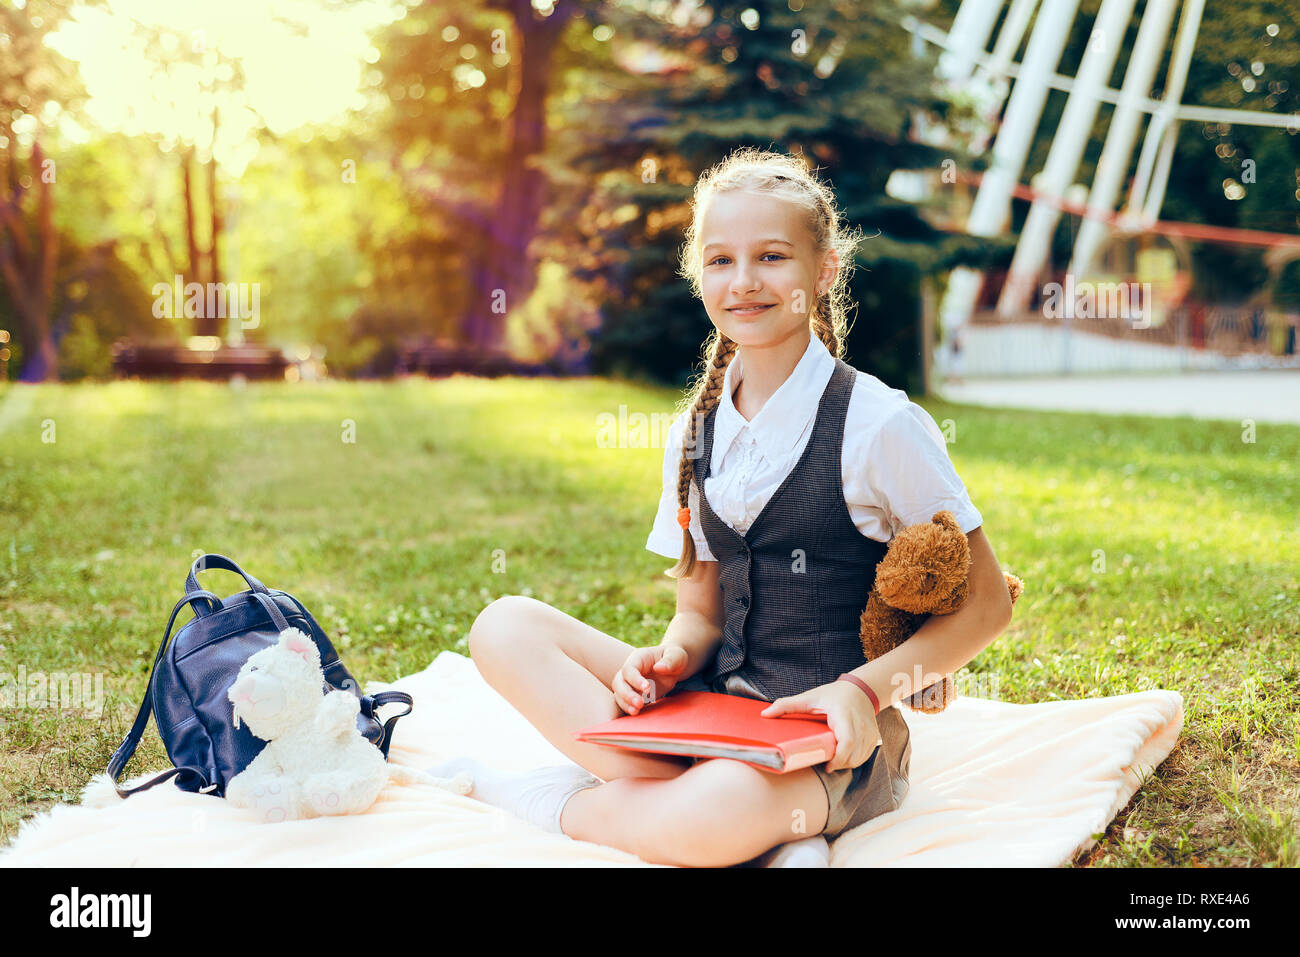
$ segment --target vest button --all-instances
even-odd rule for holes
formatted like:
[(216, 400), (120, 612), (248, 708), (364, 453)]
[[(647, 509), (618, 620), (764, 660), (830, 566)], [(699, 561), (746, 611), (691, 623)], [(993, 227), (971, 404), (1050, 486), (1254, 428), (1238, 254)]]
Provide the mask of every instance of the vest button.
[(749, 599), (747, 595), (742, 595), (737, 598), (738, 604), (742, 607), (747, 607), (749, 603)]

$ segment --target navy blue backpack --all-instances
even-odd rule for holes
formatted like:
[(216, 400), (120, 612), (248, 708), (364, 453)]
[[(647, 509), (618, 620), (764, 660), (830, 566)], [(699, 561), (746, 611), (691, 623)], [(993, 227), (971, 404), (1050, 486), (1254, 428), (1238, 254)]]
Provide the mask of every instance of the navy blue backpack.
[[(267, 742), (254, 736), (244, 723), (236, 730), (227, 693), (249, 655), (278, 642), (280, 631), (293, 626), (312, 637), (320, 651), (326, 693), (338, 688), (359, 697), (358, 731), (387, 757), (394, 724), (412, 710), (412, 696), (394, 690), (363, 696), (322, 629), (300, 602), (285, 592), (267, 588), (224, 555), (207, 554), (194, 561), (186, 580), (186, 594), (174, 607), (156, 656), (149, 684), (132, 729), (110, 759), (107, 770), (122, 798), (152, 787), (174, 776), (178, 789), (223, 796), (228, 782), (258, 755)], [(116, 783), (138, 746), (149, 718), (151, 705), (162, 741), (175, 767), (128, 791)], [(196, 574), (208, 568), (229, 570), (242, 576), (251, 588), (222, 600), (199, 586)], [(381, 724), (376, 709), (388, 703), (404, 703), (407, 709)], [(195, 615), (167, 643), (179, 611), (191, 605)]]

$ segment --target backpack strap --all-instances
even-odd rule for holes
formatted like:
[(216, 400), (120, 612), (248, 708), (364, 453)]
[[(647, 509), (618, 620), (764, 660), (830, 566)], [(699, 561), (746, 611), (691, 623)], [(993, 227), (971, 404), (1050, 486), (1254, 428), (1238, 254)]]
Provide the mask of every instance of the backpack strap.
[(177, 786), (180, 786), (181, 782), (188, 780), (200, 784), (195, 790), (201, 791), (209, 786), (203, 773), (195, 768), (189, 766), (181, 768), (173, 768), (161, 773), (143, 784), (131, 789), (116, 788), (119, 796), (124, 799), (129, 796), (149, 789), (173, 777), (177, 777)]
[(413, 700), (410, 694), (399, 691), (385, 691), (372, 695), (364, 695), (361, 700), (361, 707), (364, 714), (368, 717), (374, 717), (378, 708), (386, 704), (396, 702), (406, 704), (406, 710), (389, 718), (383, 727), (383, 735), (379, 745), (382, 754), (387, 759), (393, 729), (398, 719), (411, 713), (413, 706)]
[(133, 789), (124, 789), (118, 785), (118, 778), (137, 748), (148, 722), (152, 704), (152, 681), (166, 649), (176, 617), (183, 607), (197, 601), (207, 601), (220, 608), (221, 600), (214, 594), (204, 590), (197, 590), (188, 594), (175, 605), (168, 622), (147, 683), (144, 697), (133, 726), (122, 743), (114, 752), (109, 761), (107, 772), (112, 778), (119, 797), (123, 798), (155, 786), (175, 775), (183, 775), (182, 780), (202, 780), (205, 787), (208, 783), (202, 771), (193, 767), (174, 768)]
[(252, 591), (248, 593), (249, 600), (260, 603), (278, 632), (282, 632), (289, 627), (287, 620), (274, 601), (268, 594)]

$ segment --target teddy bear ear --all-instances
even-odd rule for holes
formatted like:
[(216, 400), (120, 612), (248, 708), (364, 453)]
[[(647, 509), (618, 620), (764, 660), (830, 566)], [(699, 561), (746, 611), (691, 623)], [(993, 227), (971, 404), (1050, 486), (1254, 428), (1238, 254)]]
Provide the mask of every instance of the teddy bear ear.
[(287, 629), (281, 636), (285, 646), (288, 650), (297, 654), (306, 659), (311, 660), (314, 643), (298, 629)]
[(932, 515), (932, 523), (951, 530), (961, 531), (953, 512), (949, 510), (942, 510)]

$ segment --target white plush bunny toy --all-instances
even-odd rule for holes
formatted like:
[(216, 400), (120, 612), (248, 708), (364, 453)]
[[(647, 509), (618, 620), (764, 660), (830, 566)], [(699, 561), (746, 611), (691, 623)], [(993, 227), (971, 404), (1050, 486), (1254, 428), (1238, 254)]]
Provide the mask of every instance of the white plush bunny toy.
[(463, 795), (470, 792), (473, 781), (465, 771), (452, 778), (438, 778), (416, 769), (389, 764), (376, 746), (365, 739), (356, 726), (360, 704), (357, 696), (338, 689), (323, 695), (324, 679), (317, 644), (298, 628), (289, 628), (280, 634), (278, 642), (249, 656), (226, 695), (232, 703), (235, 728), (245, 721), (253, 734), (269, 742), (247, 767), (228, 782), (224, 796), (234, 805), (257, 810), (265, 823), (358, 812), (368, 809), (388, 782), (429, 783)]

